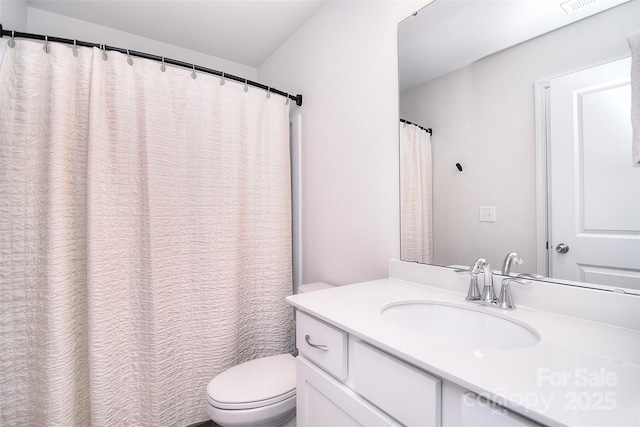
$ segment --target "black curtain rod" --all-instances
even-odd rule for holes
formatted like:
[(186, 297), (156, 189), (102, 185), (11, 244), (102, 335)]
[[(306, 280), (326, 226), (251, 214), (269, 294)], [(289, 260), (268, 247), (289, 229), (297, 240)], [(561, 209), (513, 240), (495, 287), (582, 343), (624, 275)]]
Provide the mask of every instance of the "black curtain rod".
[(142, 52), (135, 51), (101, 44), (42, 35), (8, 30), (3, 29), (2, 24), (0, 24), (0, 37), (10, 37), (39, 40), (79, 46), (82, 47), (95, 47), (109, 51), (114, 51), (133, 56), (153, 60), (167, 64), (178, 66), (214, 75), (262, 89), (288, 98), (294, 101), (298, 107), (302, 105), (302, 94), (292, 95), (269, 86), (219, 71), (173, 59)]
[(430, 134), (432, 134), (432, 129), (430, 128), (426, 128), (417, 124), (411, 122), (404, 119), (400, 118), (400, 122), (405, 123), (410, 125), (414, 125)]

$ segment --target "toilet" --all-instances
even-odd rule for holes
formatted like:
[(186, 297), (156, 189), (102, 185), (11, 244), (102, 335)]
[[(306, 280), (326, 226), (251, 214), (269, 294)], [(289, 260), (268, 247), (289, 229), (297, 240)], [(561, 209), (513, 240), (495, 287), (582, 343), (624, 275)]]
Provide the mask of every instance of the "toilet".
[[(207, 386), (207, 413), (213, 421), (223, 427), (266, 426), (296, 426), (296, 362), (295, 357), (289, 353), (259, 358), (243, 363), (226, 370), (211, 380)], [(299, 286), (299, 294), (334, 287), (324, 282), (316, 282)]]

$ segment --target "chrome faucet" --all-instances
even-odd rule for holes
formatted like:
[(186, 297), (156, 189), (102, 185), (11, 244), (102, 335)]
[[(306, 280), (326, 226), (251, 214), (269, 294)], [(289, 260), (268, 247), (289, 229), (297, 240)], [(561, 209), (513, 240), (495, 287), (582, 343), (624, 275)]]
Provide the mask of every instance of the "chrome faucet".
[[(518, 265), (523, 263), (522, 259), (517, 253), (513, 252), (507, 255), (503, 263), (501, 275), (508, 276), (502, 280), (502, 286), (498, 297), (496, 297), (493, 281), (493, 274), (490, 265), (484, 258), (478, 258), (470, 269), (459, 269), (454, 271), (461, 274), (470, 274), (471, 278), (468, 292), (465, 299), (468, 301), (476, 302), (506, 310), (511, 310), (516, 308), (511, 295), (510, 283), (515, 282), (524, 285), (530, 284), (532, 280), (525, 280), (525, 278), (539, 279), (544, 277), (539, 275), (526, 273), (517, 275), (516, 277), (510, 277), (510, 270), (512, 263)], [(478, 283), (478, 277), (481, 272), (484, 274), (484, 285), (481, 293), (479, 290)]]
[[(515, 252), (510, 252), (505, 258), (502, 267), (501, 275), (506, 276), (510, 276), (510, 271), (512, 263), (516, 265), (520, 265), (524, 263), (521, 257)], [(539, 280), (545, 279), (545, 276), (534, 273), (522, 273), (515, 276), (518, 278), (525, 278)]]
[(509, 276), (512, 263), (516, 265), (520, 265), (524, 262), (520, 256), (516, 253), (514, 252), (510, 252), (505, 258), (502, 267), (501, 274), (504, 276)]
[(539, 280), (544, 279), (544, 276), (532, 273), (527, 273), (517, 274), (516, 278), (510, 278), (510, 271), (512, 263), (516, 265), (524, 264), (522, 259), (516, 252), (510, 252), (505, 258), (502, 267), (501, 275), (508, 276), (502, 280), (502, 285), (498, 299), (496, 303), (499, 308), (507, 310), (515, 309), (516, 307), (512, 299), (510, 285), (511, 282), (515, 282), (524, 285), (530, 284), (532, 280), (524, 280), (527, 279), (534, 279)]
[[(491, 304), (495, 303), (497, 299), (495, 294), (493, 282), (493, 277), (490, 265), (484, 258), (478, 258), (469, 270), (462, 270), (458, 272), (468, 272), (471, 276), (470, 284), (467, 296), (465, 299), (469, 301), (479, 301)], [(484, 275), (484, 283), (482, 293), (479, 290), (477, 280), (481, 271)]]

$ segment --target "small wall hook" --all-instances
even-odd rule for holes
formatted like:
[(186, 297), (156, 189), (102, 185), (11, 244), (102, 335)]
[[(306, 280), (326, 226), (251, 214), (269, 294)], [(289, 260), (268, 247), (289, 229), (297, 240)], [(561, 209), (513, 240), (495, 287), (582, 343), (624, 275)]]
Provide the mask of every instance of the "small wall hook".
[(456, 163), (456, 165), (455, 165), (459, 171), (462, 171), (463, 169), (460, 163)]

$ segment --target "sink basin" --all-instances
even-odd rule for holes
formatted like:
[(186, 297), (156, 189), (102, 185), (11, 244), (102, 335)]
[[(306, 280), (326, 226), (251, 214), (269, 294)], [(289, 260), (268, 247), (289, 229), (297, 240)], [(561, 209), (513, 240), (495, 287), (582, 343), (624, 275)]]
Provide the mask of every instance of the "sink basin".
[(423, 339), (443, 342), (476, 349), (513, 349), (531, 346), (539, 342), (540, 337), (533, 329), (517, 321), (465, 306), (459, 306), (448, 303), (429, 301), (401, 301), (388, 304), (382, 308), (382, 317), (400, 328), (405, 333), (415, 335), (416, 339)]

